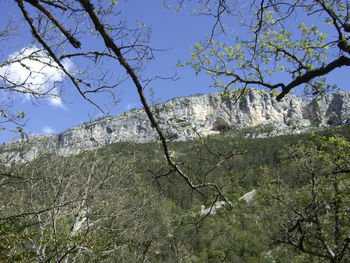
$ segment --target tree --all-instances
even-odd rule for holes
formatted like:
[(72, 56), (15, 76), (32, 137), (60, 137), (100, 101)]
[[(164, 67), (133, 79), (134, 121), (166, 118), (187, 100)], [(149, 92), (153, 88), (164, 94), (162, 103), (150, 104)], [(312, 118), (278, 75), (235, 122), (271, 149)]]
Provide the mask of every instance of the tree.
[[(117, 57), (102, 45), (98, 45), (98, 37), (92, 24), (82, 26), (79, 22), (84, 21), (88, 22), (83, 10), (77, 1), (49, 1), (45, 2), (37, 1), (14, 1), (18, 7), (33, 36), (33, 40), (27, 46), (22, 48), (0, 64), (0, 90), (6, 95), (6, 100), (2, 101), (0, 111), (0, 123), (9, 123), (14, 122), (18, 126), (23, 123), (15, 122), (24, 117), (11, 112), (11, 103), (6, 103), (13, 98), (15, 93), (21, 93), (36, 102), (44, 98), (49, 98), (51, 103), (60, 103), (60, 95), (65, 86), (64, 79), (68, 78), (83, 98), (91, 103), (103, 112), (107, 112), (109, 108), (118, 102), (117, 92), (113, 89), (125, 80), (125, 74), (115, 69), (113, 73), (105, 65), (114, 60), (118, 62)], [(127, 27), (123, 21), (118, 22), (114, 25), (106, 25), (107, 31), (121, 43), (119, 47), (124, 59), (132, 64), (134, 72), (142, 71), (143, 64), (152, 59), (153, 51), (148, 46), (150, 30), (142, 25), (132, 28)], [(108, 17), (118, 17), (118, 13), (115, 9), (116, 2), (105, 4), (101, 1), (97, 1), (98, 14), (103, 21)], [(14, 38), (19, 27), (14, 20), (10, 22), (0, 33), (0, 40), (4, 42)], [(80, 44), (85, 36), (96, 39), (96, 45), (93, 49)], [(16, 74), (19, 69), (23, 74)], [(0, 128), (8, 128), (5, 124)], [(72, 59), (77, 64), (73, 66)], [(108, 96), (104, 96), (107, 92)]]
[[(340, 68), (350, 66), (350, 43), (349, 2), (338, 0), (334, 1), (324, 0), (292, 1), (272, 0), (249, 1), (238, 10), (233, 1), (199, 1), (200, 7), (197, 14), (214, 16), (216, 22), (208, 38), (196, 44), (193, 49), (192, 60), (187, 62), (198, 73), (203, 71), (212, 76), (214, 82), (213, 86), (222, 88), (228, 94), (230, 89), (240, 88), (244, 91), (247, 87), (257, 87), (278, 91), (277, 100), (281, 100), (285, 95), (300, 86), (304, 86), (305, 94), (319, 95), (335, 88), (332, 84), (327, 82), (327, 74)], [(179, 1), (180, 6), (186, 1)], [(219, 33), (225, 34), (219, 37)]]
[[(222, 0), (218, 1), (198, 1), (198, 14), (212, 16), (216, 19), (207, 39), (195, 45), (192, 56), (194, 60), (189, 62), (197, 73), (203, 70), (212, 76), (215, 81), (214, 86), (221, 86), (226, 92), (232, 86), (242, 88), (243, 93), (248, 86), (256, 85), (273, 90), (280, 88), (279, 100), (297, 86), (305, 83), (306, 93), (322, 94), (332, 87), (325, 83), (324, 75), (340, 67), (350, 65), (348, 41), (349, 36), (348, 11), (349, 7), (347, 1), (301, 1), (291, 4), (287, 1), (275, 0), (252, 1), (245, 7), (234, 2)], [(132, 29), (121, 20), (116, 22), (118, 15), (118, 1), (107, 2), (99, 0), (63, 1), (16, 0), (19, 9), (32, 34), (35, 46), (29, 59), (38, 60), (46, 66), (57, 68), (59, 72), (67, 77), (85, 100), (89, 101), (102, 111), (107, 109), (98, 99), (98, 94), (107, 93), (111, 95), (112, 101), (116, 101), (114, 88), (127, 78), (131, 80), (137, 90), (148, 119), (156, 130), (163, 146), (164, 154), (170, 169), (177, 172), (193, 190), (198, 190), (204, 186), (194, 184), (190, 178), (171, 157), (166, 135), (159, 125), (144, 95), (144, 90), (151, 80), (143, 82), (142, 71), (147, 62), (153, 59), (154, 50), (149, 44), (151, 29), (142, 24)], [(51, 92), (57, 83), (50, 88), (29, 86), (30, 78), (21, 83), (11, 83), (14, 91), (28, 93), (38, 97), (48, 95), (57, 97), (59, 93)], [(300, 23), (297, 32), (292, 31), (288, 31), (293, 15), (303, 22), (306, 15), (312, 17), (321, 16), (323, 20), (318, 26)], [(328, 39), (325, 33), (319, 32), (323, 27), (322, 23), (328, 24), (327, 32), (336, 31), (336, 39)], [(73, 71), (69, 66), (69, 59), (73, 59), (85, 67)], [(233, 43), (230, 28), (238, 24), (243, 32), (235, 36)], [(96, 38), (96, 46), (87, 48), (83, 41), (87, 38)], [(109, 69), (104, 66), (107, 60), (120, 66), (113, 68), (112, 74), (107, 73)], [(272, 75), (278, 72), (282, 73), (281, 78), (288, 79), (286, 83), (282, 82), (274, 83), (276, 78)], [(2, 73), (4, 87), (12, 81)], [(27, 55), (23, 50), (22, 56), (17, 56), (23, 65)], [(188, 1), (179, 0), (177, 11)], [(239, 22), (232, 23), (233, 18), (240, 18)], [(211, 185), (214, 190), (220, 192), (215, 186)], [(220, 31), (225, 34), (217, 35)], [(10, 64), (18, 61), (9, 61)]]
[[(2, 130), (9, 129), (9, 124), (15, 124), (16, 126), (14, 132), (21, 132), (23, 138), (22, 128), (25, 115), (23, 111), (16, 114), (12, 112), (12, 103), (10, 103), (11, 100), (9, 96), (3, 96), (0, 102), (0, 131)], [(13, 85), (9, 81), (6, 85), (5, 83), (7, 80), (6, 75), (3, 68), (10, 64), (16, 60), (19, 62), (21, 61), (17, 58), (12, 58), (0, 63), (0, 80), (2, 81), (2, 85), (0, 85), (0, 91), (16, 91), (20, 92), (20, 89)], [(4, 27), (4, 28), (0, 30), (0, 42), (4, 42), (9, 41), (17, 28), (13, 25), (11, 21)]]
[(1, 167), (0, 194), (1, 198), (0, 209), (1, 213), (0, 222), (0, 262), (45, 262), (49, 261), (60, 262), (144, 262), (145, 258), (153, 258), (155, 249), (162, 245), (160, 237), (166, 236), (164, 225), (169, 224), (167, 216), (157, 216), (165, 213), (164, 203), (151, 188), (138, 179), (134, 169), (135, 159), (122, 156), (126, 153), (122, 150), (117, 153), (103, 154), (99, 151), (88, 152), (72, 158), (66, 158), (54, 156), (43, 156), (34, 162), (15, 167)]
[[(13, 92), (21, 92), (37, 98), (45, 96), (60, 97), (55, 87), (61, 79), (52, 83), (32, 83), (31, 74), (40, 74), (45, 76), (47, 69), (54, 68), (61, 74), (67, 77), (83, 98), (94, 105), (103, 112), (108, 109), (109, 103), (102, 103), (98, 101), (98, 95), (107, 93), (112, 100), (116, 102), (116, 91), (113, 89), (126, 79), (131, 80), (137, 90), (144, 109), (151, 124), (158, 133), (169, 169), (168, 174), (175, 172), (182, 177), (189, 187), (198, 192), (205, 187), (217, 193), (225, 200), (224, 196), (215, 184), (207, 183), (195, 184), (192, 180), (172, 158), (166, 134), (160, 126), (145, 97), (144, 90), (153, 79), (142, 78), (142, 71), (146, 63), (152, 59), (154, 50), (149, 46), (150, 29), (140, 23), (133, 29), (128, 27), (122, 20), (116, 22), (119, 13), (117, 9), (118, 1), (108, 2), (99, 0), (94, 2), (88, 0), (74, 1), (50, 1), (16, 0), (17, 5), (32, 34), (35, 46), (25, 49), (12, 59), (4, 63), (4, 67), (17, 63), (28, 69), (28, 77), (23, 80), (14, 81), (8, 77), (9, 70), (5, 70), (2, 75), (3, 89)], [(87, 48), (84, 44), (84, 37), (96, 38), (96, 45)], [(28, 61), (35, 61), (42, 65), (37, 71), (33, 70), (25, 63)], [(71, 58), (85, 68), (72, 69), (70, 65)], [(112, 75), (108, 72), (110, 68), (104, 68), (107, 61), (113, 64)], [(28, 55), (26, 50), (30, 51)]]
[(345, 262), (349, 261), (350, 239), (350, 230), (349, 225), (350, 183), (349, 177), (350, 169), (350, 143), (348, 139), (337, 136), (328, 138), (315, 136), (312, 141), (305, 145), (301, 144), (285, 150), (285, 161), (273, 175), (269, 174), (265, 186), (265, 198), (270, 201), (264, 202), (266, 214), (266, 230), (275, 242), (291, 246), (312, 257), (334, 263)]
[[(194, 47), (193, 54), (193, 61), (189, 62), (198, 73), (203, 70), (212, 75), (215, 81), (214, 86), (220, 86), (226, 91), (236, 83), (243, 91), (250, 85), (259, 85), (268, 89), (281, 89), (277, 99), (281, 99), (292, 90), (302, 84), (306, 84), (307, 93), (322, 94), (330, 88), (322, 78), (326, 74), (340, 67), (349, 65), (348, 30), (348, 6), (346, 1), (297, 1), (291, 5), (288, 1), (252, 1), (250, 7), (240, 7), (224, 0), (216, 1), (199, 1), (199, 14), (213, 16), (216, 20), (208, 38)], [(24, 50), (31, 50), (29, 55), (23, 50), (15, 59), (4, 64), (25, 63), (26, 59), (38, 61), (46, 67), (55, 68), (62, 74), (67, 77), (83, 98), (93, 104), (102, 111), (109, 109), (97, 98), (101, 94), (108, 94), (112, 102), (116, 101), (115, 87), (127, 79), (131, 80), (138, 93), (143, 106), (149, 120), (158, 133), (167, 165), (166, 171), (156, 175), (156, 179), (177, 173), (191, 190), (201, 194), (203, 188), (210, 189), (215, 195), (215, 202), (220, 198), (226, 201), (225, 195), (217, 185), (203, 180), (194, 180), (181, 160), (176, 160), (173, 148), (169, 144), (166, 134), (159, 124), (144, 94), (144, 90), (153, 78), (143, 81), (142, 71), (147, 63), (153, 59), (154, 49), (149, 45), (150, 29), (141, 24), (131, 29), (124, 21), (118, 21), (118, 1), (107, 2), (100, 0), (59, 1), (43, 0), (15, 0), (26, 24), (30, 30), (33, 37), (33, 45)], [(34, 73), (42, 74), (42, 69), (35, 72), (29, 70), (29, 77), (19, 82), (14, 82), (2, 72), (2, 89), (29, 94), (35, 97), (48, 96), (60, 96), (55, 91), (60, 81), (56, 81), (50, 86), (30, 86), (30, 75)], [(337, 34), (337, 38), (328, 40), (326, 35), (318, 31), (316, 26), (311, 26), (300, 23), (299, 30), (295, 35), (287, 30), (291, 19), (295, 15), (302, 20), (307, 13), (312, 17), (320, 15)], [(218, 38), (218, 31), (231, 32), (224, 29), (231, 26), (234, 16), (242, 19), (238, 24), (242, 25), (243, 39), (237, 38), (230, 46), (220, 39), (232, 41), (232, 35), (223, 34)], [(237, 154), (231, 152), (224, 156), (214, 153), (217, 162), (206, 171), (200, 171), (205, 176), (213, 171), (223, 163)], [(274, 83), (275, 78), (271, 76), (279, 71), (284, 72), (282, 77), (288, 76), (287, 83), (280, 82)], [(89, 47), (83, 44), (86, 38), (96, 38), (96, 45)], [(82, 68), (73, 69), (69, 68), (69, 60), (78, 61)], [(107, 61), (112, 63), (112, 75), (105, 66)], [(245, 15), (253, 10), (253, 16)], [(180, 6), (187, 1), (179, 0)]]

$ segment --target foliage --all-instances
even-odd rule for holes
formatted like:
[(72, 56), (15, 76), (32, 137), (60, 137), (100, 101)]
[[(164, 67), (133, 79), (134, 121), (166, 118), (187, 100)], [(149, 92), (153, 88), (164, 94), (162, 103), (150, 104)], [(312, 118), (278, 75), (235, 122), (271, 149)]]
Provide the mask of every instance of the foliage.
[(201, 8), (199, 14), (213, 16), (216, 22), (208, 38), (195, 44), (193, 48), (192, 60), (186, 62), (198, 73), (203, 71), (212, 76), (214, 82), (213, 86), (222, 88), (226, 93), (232, 88), (238, 88), (245, 89), (252, 86), (256, 86), (279, 92), (278, 101), (298, 86), (303, 86), (305, 94), (316, 95), (324, 94), (335, 87), (328, 83), (325, 75), (344, 66), (350, 66), (350, 60), (348, 56), (350, 52), (349, 36), (350, 28), (348, 12), (349, 12), (349, 5), (348, 1), (313, 0), (301, 1), (263, 0), (259, 1), (248, 1), (246, 5), (237, 10), (237, 5), (231, 1), (198, 1)]
[(266, 174), (265, 198), (270, 201), (264, 203), (271, 237), (276, 242), (293, 246), (303, 252), (313, 257), (324, 259), (328, 262), (348, 262), (350, 235), (348, 211), (350, 203), (350, 183), (349, 179), (350, 167), (350, 145), (349, 140), (339, 136), (326, 137), (322, 136), (314, 136), (312, 140), (305, 144), (299, 144), (284, 150), (285, 158), (280, 167), (274, 171), (268, 170)]
[[(285, 144), (288, 149), (309, 149), (298, 145), (311, 140), (312, 135), (308, 134), (252, 139), (244, 137), (251, 131), (247, 130), (242, 133), (238, 131), (227, 132), (188, 142), (177, 142), (169, 145), (177, 149), (175, 158), (179, 158), (194, 182), (202, 183), (210, 180), (220, 186), (230, 203), (215, 214), (200, 215), (200, 206), (210, 207), (217, 201), (222, 201), (215, 191), (203, 190), (202, 194), (185, 187), (181, 178), (173, 175), (158, 176), (168, 172), (159, 143), (142, 144), (128, 143), (116, 143), (99, 150), (65, 158), (52, 155), (43, 156), (29, 163), (8, 167), (0, 167), (1, 222), (0, 235), (1, 242), (0, 259), (5, 262), (38, 262), (43, 260), (75, 262), (221, 262), (286, 262), (306, 262), (307, 256), (295, 249), (275, 243), (270, 238), (273, 233), (277, 233), (278, 218), (288, 214), (288, 207), (277, 206), (266, 197), (273, 190), (272, 185), (264, 183), (274, 179), (277, 167), (281, 167), (280, 173), (284, 175), (285, 195), (296, 193), (295, 189), (308, 189), (309, 180), (301, 176), (292, 176), (297, 170), (294, 162), (279, 153)], [(322, 144), (322, 156), (329, 158), (333, 156), (341, 157), (346, 150), (339, 147), (348, 140), (334, 138), (334, 144), (322, 137), (323, 142), (313, 143), (318, 147)], [(264, 198), (248, 203), (238, 199), (253, 189), (257, 189)], [(349, 138), (350, 127), (346, 126), (341, 129), (329, 129), (322, 132), (332, 137), (334, 133), (340, 133)], [(219, 154), (227, 155), (230, 151), (237, 152), (245, 152), (235, 156), (217, 166)], [(266, 215), (273, 215), (265, 225), (262, 221)], [(315, 256), (310, 256), (309, 262), (315, 262)], [(315, 165), (327, 163), (315, 161)], [(329, 148), (334, 152), (327, 155)], [(204, 173), (214, 168), (210, 173)]]
[[(63, 79), (67, 78), (83, 98), (103, 111), (117, 101), (115, 87), (129, 78), (137, 90), (148, 119), (157, 132), (161, 142), (146, 145), (128, 144), (116, 144), (99, 151), (94, 151), (67, 158), (50, 155), (22, 165), (0, 167), (1, 260), (23, 262), (55, 261), (62, 262), (171, 262), (175, 261), (200, 262), (274, 262), (277, 258), (280, 262), (313, 260), (318, 257), (337, 262), (348, 259), (345, 254), (348, 250), (348, 220), (346, 216), (348, 204), (348, 140), (341, 137), (322, 138), (317, 142), (302, 146), (293, 146), (296, 142), (310, 139), (308, 135), (249, 140), (242, 134), (236, 136), (228, 133), (183, 143), (168, 143), (167, 135), (159, 125), (154, 107), (149, 107), (144, 91), (157, 76), (148, 77), (143, 75), (144, 66), (153, 58), (153, 49), (149, 46), (151, 29), (142, 24), (131, 27), (120, 19), (119, 1), (71, 1), (15, 0), (18, 8), (33, 37), (33, 42), (0, 64), (1, 90), (6, 90), (9, 94), (22, 93), (36, 99), (48, 98), (60, 100), (60, 88), (64, 88)], [(213, 77), (215, 87), (220, 87), (226, 92), (232, 87), (244, 89), (230, 94), (242, 96), (249, 86), (258, 85), (274, 92), (279, 89), (278, 101), (298, 86), (304, 85), (306, 94), (321, 95), (333, 88), (325, 79), (326, 74), (350, 63), (348, 2), (319, 0), (298, 1), (268, 0), (252, 1), (240, 9), (235, 1), (197, 1), (199, 9), (194, 13), (215, 17), (215, 23), (208, 38), (194, 46), (190, 64), (197, 73), (204, 71)], [(258, 186), (263, 196), (273, 192), (275, 199), (260, 199), (245, 204), (239, 197)], [(8, 123), (23, 119), (24, 113), (12, 114), (2, 103), (0, 109), (0, 130)], [(28, 77), (23, 80), (14, 81), (9, 74), (8, 66), (19, 64), (28, 70)], [(219, 200), (228, 206), (216, 214), (200, 215), (197, 208), (201, 205), (213, 207)], [(32, 75), (43, 75), (49, 69), (55, 69), (62, 77), (53, 81), (33, 82)], [(276, 214), (284, 225), (278, 225), (276, 221), (264, 231), (259, 219)], [(279, 150), (283, 144), (295, 151), (286, 153), (294, 158), (283, 162)], [(240, 37), (227, 34), (236, 24), (242, 25)], [(295, 249), (270, 243), (268, 232), (275, 241), (292, 245)], [(27, 61), (37, 61), (41, 66), (39, 70), (34, 70), (27, 65)], [(305, 16), (316, 17), (317, 24), (305, 24)], [(8, 34), (7, 28), (0, 32), (0, 40), (4, 40)], [(276, 174), (280, 175), (273, 184), (264, 184)], [(88, 39), (96, 39), (96, 45), (84, 45)], [(72, 69), (70, 60), (81, 67)], [(21, 133), (21, 124), (14, 128)], [(177, 0), (181, 7), (185, 0)], [(299, 23), (295, 28), (294, 16)], [(218, 29), (223, 34), (218, 38)]]
[[(75, 156), (69, 159), (52, 156), (44, 156), (30, 164), (14, 168), (4, 169), (9, 176), (2, 181), (1, 188), (1, 235), (3, 248), (0, 253), (2, 258), (8, 262), (35, 262), (48, 261), (85, 262), (101, 262), (113, 260), (128, 262), (132, 262), (143, 257), (143, 252), (151, 246), (154, 236), (161, 235), (165, 216), (147, 223), (143, 218), (151, 218), (162, 213), (161, 202), (153, 203), (156, 196), (149, 191), (148, 187), (137, 181), (133, 173), (133, 164), (130, 159), (126, 159), (119, 153), (99, 157), (96, 151)], [(22, 178), (19, 182), (16, 178)]]

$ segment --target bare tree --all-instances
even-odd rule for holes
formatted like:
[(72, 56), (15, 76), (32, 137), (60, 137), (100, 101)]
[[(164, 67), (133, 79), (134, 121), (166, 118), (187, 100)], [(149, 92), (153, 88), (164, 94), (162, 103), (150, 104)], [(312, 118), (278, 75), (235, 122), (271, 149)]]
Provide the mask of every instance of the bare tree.
[[(145, 97), (144, 90), (149, 83), (142, 84), (141, 74), (145, 64), (152, 59), (154, 50), (149, 45), (150, 29), (142, 25), (134, 29), (128, 28), (126, 24), (122, 22), (116, 25), (108, 22), (116, 19), (120, 13), (116, 12), (116, 3), (106, 3), (102, 1), (93, 2), (86, 0), (78, 1), (30, 1), (16, 0), (17, 5), (30, 29), (34, 39), (41, 47), (51, 62), (46, 64), (54, 65), (68, 78), (84, 99), (90, 102), (101, 110), (105, 109), (103, 104), (99, 103), (97, 99), (99, 93), (108, 93), (115, 99), (115, 88), (127, 77), (132, 81), (139, 95), (140, 100), (151, 124), (158, 133), (169, 168), (170, 173), (174, 172), (181, 176), (189, 187), (199, 193), (201, 188), (208, 187), (218, 194), (225, 200), (224, 195), (216, 185), (211, 183), (195, 184), (192, 180), (171, 157), (167, 139), (151, 109)], [(89, 67), (74, 72), (67, 67), (64, 62), (68, 58), (86, 62)], [(111, 60), (112, 63), (118, 63), (120, 67), (115, 67), (110, 76), (103, 67), (105, 60)], [(96, 36), (96, 44), (92, 49), (84, 45), (84, 36), (91, 38)]]
[(162, 202), (155, 193), (140, 181), (135, 180), (133, 167), (136, 160), (124, 157), (124, 150), (117, 153), (111, 153), (105, 157), (96, 151), (83, 154), (69, 159), (55, 156), (44, 156), (34, 162), (20, 166), (2, 169), (0, 190), (1, 200), (0, 206), (2, 230), (1, 234), (2, 246), (0, 257), (3, 262), (45, 262), (49, 261), (62, 262), (99, 262), (115, 260), (126, 262), (140, 262), (144, 259), (154, 254), (159, 242), (158, 236), (163, 234), (163, 224), (167, 224), (165, 218), (153, 216), (162, 214)]

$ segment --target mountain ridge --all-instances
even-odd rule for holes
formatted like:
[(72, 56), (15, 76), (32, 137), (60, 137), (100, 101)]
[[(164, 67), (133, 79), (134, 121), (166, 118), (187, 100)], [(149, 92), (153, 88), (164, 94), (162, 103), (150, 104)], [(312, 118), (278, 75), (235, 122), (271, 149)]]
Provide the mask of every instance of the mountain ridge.
[[(183, 141), (222, 132), (228, 130), (262, 126), (269, 128), (257, 133), (247, 133), (247, 137), (263, 137), (304, 132), (312, 128), (337, 126), (350, 123), (350, 93), (342, 91), (332, 93), (320, 98), (303, 98), (289, 93), (280, 103), (276, 101), (274, 93), (251, 88), (239, 101), (224, 97), (219, 93), (189, 96), (172, 99), (164, 103), (153, 106), (153, 112), (164, 133), (170, 141)], [(145, 113), (142, 108), (133, 110), (111, 117), (107, 117), (71, 128), (59, 134), (33, 137), (24, 142), (8, 142), (1, 146), (2, 152), (0, 156), (4, 160), (15, 162), (22, 160), (31, 160), (43, 153), (53, 153), (65, 156), (78, 153), (82, 151), (100, 148), (112, 143), (130, 141), (138, 143), (145, 143), (159, 140), (155, 130), (151, 125)], [(13, 149), (22, 148), (21, 153), (17, 153)]]

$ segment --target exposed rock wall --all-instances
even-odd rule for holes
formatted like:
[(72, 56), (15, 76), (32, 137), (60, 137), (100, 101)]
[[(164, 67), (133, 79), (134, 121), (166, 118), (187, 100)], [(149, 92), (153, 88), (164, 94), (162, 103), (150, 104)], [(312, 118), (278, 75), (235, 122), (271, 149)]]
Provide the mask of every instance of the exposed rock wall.
[[(261, 134), (257, 136), (272, 136), (281, 134), (302, 132), (315, 125), (321, 127), (341, 125), (350, 122), (350, 92), (338, 92), (330, 94), (319, 100), (298, 97), (294, 95), (288, 95), (280, 102), (275, 101), (274, 94), (255, 89), (248, 91), (246, 96), (239, 102), (223, 99), (219, 93), (178, 98), (169, 101), (163, 104), (156, 105), (153, 110), (164, 132), (170, 140), (186, 140), (198, 137), (197, 132), (203, 136), (218, 133), (223, 130), (234, 129), (263, 125), (269, 125), (274, 128), (267, 134)], [(10, 156), (15, 162), (21, 159), (30, 160), (34, 158), (40, 153), (55, 153), (65, 156), (101, 147), (115, 142), (128, 141), (143, 143), (158, 140), (157, 132), (151, 126), (143, 109), (137, 109), (112, 117), (104, 118), (69, 129), (57, 135), (43, 136), (32, 138), (26, 142), (28, 150), (20, 154), (14, 153), (13, 149), (26, 146), (17, 142), (11, 142), (1, 146), (4, 152), (1, 156), (3, 160)], [(258, 134), (251, 134), (252, 138)]]

